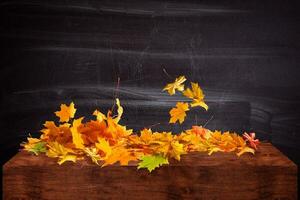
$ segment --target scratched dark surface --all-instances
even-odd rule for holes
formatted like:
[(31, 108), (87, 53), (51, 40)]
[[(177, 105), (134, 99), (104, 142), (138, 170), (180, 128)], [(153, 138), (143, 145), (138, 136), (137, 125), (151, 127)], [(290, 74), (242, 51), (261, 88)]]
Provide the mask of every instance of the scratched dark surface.
[[(29, 132), (36, 137), (45, 120), (55, 120), (53, 112), (57, 110), (60, 104), (74, 101), (78, 109), (78, 116), (90, 114), (94, 108), (100, 108), (103, 112), (111, 107), (116, 92), (125, 108), (125, 115), (122, 122), (135, 130), (153, 125), (154, 130), (171, 130), (177, 132), (196, 123), (214, 129), (236, 131), (240, 133), (247, 131), (255, 131), (260, 139), (269, 141), (279, 148), (296, 163), (300, 164), (300, 111), (300, 62), (299, 51), (300, 39), (298, 5), (295, 1), (226, 1), (222, 3), (215, 1), (126, 1), (62, 0), (0, 1), (1, 79), (1, 150), (1, 164), (9, 159), (19, 148), (19, 143), (25, 139)], [(207, 113), (200, 109), (192, 111), (183, 126), (169, 126), (168, 121), (168, 110), (182, 97), (178, 96), (170, 97), (161, 91), (162, 87), (172, 80), (164, 73), (163, 68), (174, 78), (179, 75), (185, 75), (189, 80), (198, 82), (203, 87), (210, 109)], [(114, 90), (118, 77), (120, 77), (120, 89)]]

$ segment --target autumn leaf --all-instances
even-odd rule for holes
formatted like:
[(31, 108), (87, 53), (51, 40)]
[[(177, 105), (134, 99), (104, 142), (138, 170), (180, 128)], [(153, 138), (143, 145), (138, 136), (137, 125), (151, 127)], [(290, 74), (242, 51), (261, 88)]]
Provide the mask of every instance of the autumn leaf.
[(257, 148), (259, 144), (259, 140), (257, 139), (255, 139), (255, 133), (249, 133), (251, 134), (245, 133), (244, 132), (243, 136), (249, 144), (250, 146), (256, 150), (257, 150)]
[(255, 150), (249, 147), (246, 146), (240, 150), (237, 154), (239, 157), (243, 154), (247, 152), (250, 153), (255, 154)]
[(44, 153), (46, 152), (46, 148), (45, 144), (47, 143), (44, 142), (40, 142), (36, 143), (33, 147), (34, 148), (29, 149), (28, 151), (34, 153), (36, 155), (38, 155), (40, 153)]
[(111, 155), (112, 150), (110, 146), (108, 141), (106, 139), (102, 138), (98, 138), (98, 143), (95, 143), (96, 148), (104, 153), (105, 157), (102, 159), (105, 159)]
[(100, 160), (100, 154), (99, 156), (98, 152), (96, 148), (85, 148), (84, 151), (88, 157), (90, 157), (92, 161), (98, 165), (99, 165), (98, 161)]
[(165, 157), (161, 155), (157, 154), (158, 155), (152, 155), (144, 156), (141, 158), (141, 162), (138, 163), (138, 169), (144, 168), (148, 169), (149, 172), (151, 172), (156, 168), (160, 166), (165, 164), (169, 164), (167, 157)]
[(176, 90), (181, 91), (185, 90), (184, 89), (184, 85), (183, 84), (186, 80), (185, 76), (181, 76), (177, 78), (176, 79), (173, 83), (171, 83), (167, 84), (163, 89), (163, 91), (167, 90), (170, 95), (174, 95)]
[(96, 143), (97, 142), (99, 137), (102, 137), (108, 139), (112, 139), (113, 137), (113, 135), (107, 131), (107, 125), (106, 121), (97, 121), (92, 120), (92, 121), (87, 122), (83, 125), (78, 128), (78, 133), (79, 131), (81, 135), (84, 142), (85, 143), (83, 144), (88, 146)]
[(114, 118), (114, 120), (117, 124), (119, 122), (123, 113), (123, 108), (120, 104), (120, 100), (117, 98), (116, 99), (116, 104), (118, 107), (117, 112), (118, 114), (116, 118)]
[(96, 109), (93, 113), (94, 116), (96, 116), (97, 121), (102, 122), (104, 120), (106, 120), (106, 116), (101, 112), (97, 110)]
[(81, 134), (78, 130), (79, 125), (80, 126), (83, 119), (83, 117), (82, 117), (78, 119), (75, 119), (71, 128), (72, 135), (73, 141), (73, 142), (76, 148), (80, 149), (84, 149), (84, 142), (81, 136)]
[(176, 123), (176, 121), (179, 121), (180, 125), (185, 119), (186, 115), (186, 111), (190, 110), (189, 109), (189, 107), (188, 103), (179, 102), (176, 104), (176, 108), (172, 108), (169, 113), (171, 117), (169, 123)]
[(112, 136), (116, 139), (120, 137), (125, 137), (131, 135), (133, 130), (131, 129), (127, 129), (126, 126), (123, 126), (117, 123), (115, 119), (110, 116), (110, 113), (108, 113), (107, 118), (107, 127), (106, 132), (112, 134)]
[(208, 155), (211, 155), (216, 152), (221, 151), (223, 150), (220, 148), (220, 147), (212, 145), (213, 146), (209, 146), (208, 151)]
[(192, 133), (197, 135), (204, 139), (208, 139), (210, 136), (210, 131), (208, 129), (204, 128), (201, 126), (192, 126), (192, 130), (191, 131)]
[(70, 102), (72, 103), (68, 106), (65, 104), (61, 104), (60, 109), (62, 110), (55, 112), (56, 116), (60, 118), (59, 122), (68, 122), (72, 117), (73, 119), (76, 112), (76, 108), (73, 106), (75, 106), (73, 102)]
[(180, 161), (180, 157), (182, 154), (186, 154), (186, 153), (183, 147), (184, 147), (182, 143), (181, 145), (178, 141), (173, 141), (171, 144), (171, 150), (169, 151), (170, 153), (170, 157), (172, 157), (179, 161)]
[(45, 153), (46, 151), (47, 150), (45, 145), (46, 143), (41, 141), (40, 139), (28, 137), (27, 140), (29, 141), (26, 143), (20, 144), (25, 147), (24, 148), (24, 149), (35, 154), (36, 155), (38, 155), (40, 153)]
[(149, 141), (150, 143), (153, 137), (151, 136), (153, 136), (152, 131), (151, 129), (146, 129), (146, 128), (142, 130), (141, 133), (140, 137), (139, 137), (141, 141), (145, 143), (145, 144), (149, 144)]
[(191, 107), (195, 107), (198, 106), (202, 107), (206, 110), (208, 110), (208, 106), (207, 105), (204, 101), (204, 95), (202, 90), (198, 84), (199, 83), (193, 83), (192, 81), (191, 86), (192, 84), (192, 89), (188, 88), (187, 89), (183, 91), (183, 95), (193, 100), (192, 104), (191, 102)]
[(49, 149), (48, 150), (46, 153), (47, 156), (50, 157), (59, 158), (58, 163), (60, 165), (67, 161), (69, 161), (76, 162), (77, 156), (73, 154), (69, 154), (75, 152), (71, 149), (65, 147), (57, 142), (52, 142), (47, 145)]
[(112, 148), (112, 152), (104, 161), (106, 162), (101, 166), (103, 167), (107, 165), (109, 165), (119, 162), (121, 166), (128, 165), (129, 160), (130, 161), (134, 161), (138, 159), (137, 158), (134, 154), (135, 153), (129, 152), (131, 151), (127, 149), (122, 147), (118, 147), (113, 149)]

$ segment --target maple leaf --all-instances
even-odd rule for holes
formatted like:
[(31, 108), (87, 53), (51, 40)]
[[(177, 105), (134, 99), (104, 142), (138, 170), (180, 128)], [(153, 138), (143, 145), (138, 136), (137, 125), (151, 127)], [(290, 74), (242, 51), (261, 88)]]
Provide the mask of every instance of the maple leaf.
[(141, 141), (145, 143), (145, 144), (149, 144), (149, 143), (152, 139), (153, 133), (152, 135), (152, 130), (150, 129), (146, 129), (146, 128), (142, 130), (141, 133), (140, 137), (139, 137)]
[(243, 137), (247, 140), (245, 141), (249, 142), (250, 146), (256, 150), (257, 150), (257, 146), (259, 145), (259, 140), (257, 139), (255, 139), (255, 133), (249, 133), (251, 134), (245, 133), (244, 132)]
[(255, 150), (249, 147), (246, 146), (240, 150), (237, 154), (239, 156), (240, 156), (245, 153), (248, 152), (254, 154), (255, 154)]
[(58, 163), (60, 165), (67, 161), (69, 161), (76, 162), (77, 156), (73, 154), (69, 154), (75, 152), (71, 149), (65, 147), (57, 142), (51, 142), (50, 144), (49, 142), (47, 146), (50, 147), (46, 153), (46, 154), (48, 157), (52, 157), (56, 158), (57, 157), (59, 158)]
[(192, 130), (186, 130), (186, 131), (181, 133), (181, 134), (177, 136), (178, 141), (184, 145), (184, 151), (188, 152), (199, 151), (207, 151), (207, 144), (206, 146), (203, 142), (203, 138), (199, 135), (197, 135), (192, 132)]
[(20, 144), (25, 147), (24, 148), (24, 149), (35, 154), (36, 155), (38, 155), (40, 153), (45, 153), (46, 151), (47, 150), (45, 145), (46, 143), (41, 141), (41, 140), (37, 138), (33, 138), (29, 137), (27, 138), (28, 142), (26, 143)]
[(192, 133), (197, 135), (198, 136), (199, 136), (204, 139), (208, 139), (209, 138), (211, 133), (208, 129), (204, 128), (201, 126), (192, 126), (192, 130), (191, 131)]
[(43, 139), (45, 141), (56, 141), (60, 143), (61, 144), (72, 147), (72, 134), (70, 129), (70, 125), (69, 123), (65, 123), (58, 125), (57, 127), (53, 121), (46, 121), (44, 125), (45, 128), (40, 131), (42, 132), (41, 139)]
[(55, 112), (56, 116), (60, 118), (59, 122), (68, 122), (72, 117), (73, 119), (76, 112), (76, 108), (73, 106), (75, 106), (73, 102), (72, 101), (68, 107), (66, 104), (61, 104), (60, 109), (62, 110)]
[(165, 164), (169, 164), (167, 157), (165, 157), (161, 155), (157, 154), (158, 155), (153, 155), (143, 156), (140, 160), (142, 161), (138, 163), (138, 169), (144, 168), (148, 169), (149, 172), (151, 172), (156, 168), (160, 166)]
[(182, 154), (186, 154), (186, 152), (183, 147), (184, 147), (184, 145), (179, 143), (178, 141), (175, 141), (171, 142), (171, 150), (169, 150), (170, 156), (171, 157), (175, 158), (176, 160), (180, 161), (180, 157)]
[(96, 148), (85, 148), (84, 151), (86, 154), (86, 155), (90, 157), (92, 161), (98, 165), (99, 165), (98, 161), (100, 160), (100, 154), (99, 156), (98, 152)]
[(93, 113), (94, 116), (96, 116), (97, 121), (102, 122), (104, 120), (106, 120), (106, 116), (101, 112), (97, 110), (96, 109)]
[(95, 143), (96, 148), (103, 152), (105, 155), (106, 156), (102, 159), (104, 159), (108, 158), (111, 154), (112, 153), (112, 149), (109, 144), (109, 143), (106, 139), (102, 138), (98, 138), (98, 143)]
[(134, 155), (134, 153), (127, 149), (123, 147), (117, 147), (112, 149), (112, 153), (104, 160), (106, 162), (101, 166), (103, 167), (107, 165), (109, 165), (113, 164), (117, 162), (120, 162), (120, 165), (125, 166), (123, 165), (128, 165), (129, 160), (130, 161), (134, 161), (137, 160), (137, 156)]
[(46, 148), (45, 144), (47, 143), (44, 142), (40, 142), (36, 143), (33, 147), (34, 148), (29, 149), (28, 151), (34, 153), (36, 155), (38, 155), (40, 153), (44, 153), (46, 152)]
[(193, 100), (192, 104), (191, 102), (191, 107), (195, 107), (198, 106), (202, 107), (206, 110), (208, 110), (208, 106), (207, 105), (204, 101), (204, 95), (202, 90), (198, 84), (199, 83), (193, 83), (192, 81), (191, 86), (192, 84), (192, 90), (189, 88), (183, 91), (183, 95)]
[(177, 119), (181, 125), (185, 119), (186, 115), (186, 111), (190, 110), (189, 109), (189, 107), (188, 103), (179, 102), (176, 104), (176, 108), (172, 108), (169, 113), (171, 117), (169, 123), (176, 123)]
[(77, 119), (74, 120), (71, 128), (72, 136), (72, 140), (76, 148), (80, 149), (84, 149), (84, 142), (81, 136), (81, 134), (78, 130), (78, 127), (81, 126), (83, 118), (82, 116), (81, 118)]
[(108, 139), (112, 139), (113, 137), (112, 133), (108, 132), (107, 129), (107, 125), (105, 121), (100, 122), (98, 121), (91, 121), (84, 124), (84, 125), (79, 127), (78, 130), (80, 132), (85, 145), (91, 145), (97, 142), (98, 141), (98, 137), (102, 137)]
[(176, 80), (172, 83), (167, 84), (163, 89), (163, 91), (167, 90), (170, 95), (174, 95), (176, 90), (181, 91), (185, 90), (184, 89), (184, 85), (183, 84), (186, 80), (185, 76), (178, 76), (180, 77), (176, 78)]
[(110, 116), (110, 111), (107, 116), (107, 127), (106, 131), (111, 134), (114, 138), (114, 139), (118, 139), (120, 137), (125, 137), (131, 135), (133, 130), (131, 129), (126, 129), (126, 126), (122, 126), (116, 122), (116, 120)]

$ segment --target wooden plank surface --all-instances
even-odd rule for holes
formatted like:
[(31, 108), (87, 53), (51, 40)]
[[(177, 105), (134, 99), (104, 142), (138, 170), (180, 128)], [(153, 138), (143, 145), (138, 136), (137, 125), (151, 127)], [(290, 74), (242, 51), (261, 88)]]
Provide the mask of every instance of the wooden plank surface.
[(88, 160), (81, 161), (77, 163), (66, 163), (60, 166), (57, 164), (55, 159), (48, 158), (45, 156), (35, 156), (23, 151), (20, 152), (3, 166), (4, 199), (125, 199), (297, 199), (297, 166), (274, 147), (270, 144), (266, 143), (261, 145), (259, 150), (255, 156), (249, 155), (244, 155), (239, 158), (235, 155), (230, 153), (216, 153), (210, 156), (204, 153), (195, 153), (182, 156), (182, 162), (172, 161), (169, 166), (164, 166), (150, 173), (145, 170), (136, 170), (137, 163), (133, 162), (128, 166), (123, 166), (115, 165), (102, 168), (93, 164)]

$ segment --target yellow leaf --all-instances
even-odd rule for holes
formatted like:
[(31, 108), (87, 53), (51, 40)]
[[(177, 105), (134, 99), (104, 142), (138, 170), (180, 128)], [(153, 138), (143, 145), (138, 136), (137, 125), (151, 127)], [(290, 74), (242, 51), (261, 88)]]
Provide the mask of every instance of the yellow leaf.
[(37, 138), (27, 137), (28, 143), (29, 144), (35, 144), (39, 142), (41, 142), (41, 140)]
[(185, 76), (181, 76), (177, 78), (176, 79), (173, 83), (171, 83), (167, 84), (163, 89), (163, 91), (167, 90), (170, 95), (174, 95), (177, 88), (178, 91), (182, 91), (184, 90), (184, 86), (183, 84), (186, 80)]
[(102, 159), (106, 159), (109, 155), (110, 157), (112, 150), (110, 146), (108, 141), (103, 138), (98, 138), (98, 143), (95, 143), (96, 148), (102, 151), (105, 155), (106, 156)]
[(100, 157), (96, 148), (85, 148), (84, 150), (87, 155), (88, 156), (90, 157), (92, 161), (98, 165), (99, 165), (98, 161), (100, 160)]
[(240, 150), (237, 154), (239, 156), (240, 156), (245, 153), (248, 152), (254, 154), (255, 154), (255, 150), (249, 147), (246, 146)]
[(176, 104), (176, 108), (172, 108), (169, 113), (170, 113), (171, 118), (170, 119), (169, 123), (176, 123), (177, 119), (181, 125), (185, 119), (186, 115), (186, 111), (190, 110), (189, 109), (189, 107), (188, 103), (179, 102)]
[(96, 116), (97, 121), (102, 122), (102, 121), (107, 119), (105, 115), (101, 112), (97, 110), (96, 109), (93, 113), (94, 116)]
[(208, 155), (210, 155), (215, 152), (222, 151), (219, 147), (209, 147), (208, 152), (209, 150)]
[(47, 145), (49, 149), (48, 150), (46, 153), (46, 154), (48, 157), (52, 157), (56, 158), (57, 157), (59, 158), (58, 163), (60, 165), (66, 161), (71, 161), (76, 162), (76, 160), (77, 156), (69, 153), (73, 153), (75, 152), (71, 149), (65, 147), (57, 142), (52, 142)]
[(60, 160), (59, 158), (58, 164), (60, 165), (67, 161), (71, 161), (75, 163), (77, 158), (77, 156), (76, 155), (66, 154), (68, 155), (61, 156)]
[(184, 92), (183, 90), (183, 95), (193, 100), (192, 104), (191, 102), (191, 107), (195, 107), (198, 106), (202, 107), (206, 110), (208, 110), (208, 106), (207, 105), (204, 101), (204, 95), (202, 90), (198, 84), (199, 83), (193, 83), (192, 81), (191, 86), (192, 84), (192, 90), (189, 88), (187, 88)]
[(180, 142), (176, 141), (171, 143), (171, 148), (172, 146), (170, 153), (170, 157), (172, 157), (180, 161), (180, 157), (181, 155), (187, 153), (184, 150), (184, 145), (179, 143)]
[(116, 104), (118, 107), (117, 111), (118, 113), (117, 117), (113, 120), (117, 123), (120, 121), (120, 120), (123, 113), (123, 108), (120, 104), (120, 101), (117, 97), (116, 100)]
[(81, 122), (83, 118), (82, 116), (81, 118), (77, 119), (76, 118), (73, 122), (73, 124), (70, 130), (71, 130), (72, 134), (72, 140), (75, 145), (76, 148), (80, 149), (84, 149), (84, 142), (81, 136), (81, 134), (78, 130), (78, 128), (81, 124)]
[(69, 118), (74, 118), (74, 116), (76, 112), (76, 108), (73, 106), (75, 106), (73, 102), (70, 102), (72, 103), (68, 106), (65, 104), (61, 104), (60, 109), (62, 110), (55, 112), (56, 116), (60, 118), (59, 122), (67, 122), (71, 119)]
[(44, 142), (37, 138), (27, 137), (28, 142), (21, 143), (21, 147), (22, 145), (26, 151), (34, 153), (36, 155), (38, 155), (40, 153), (46, 152), (45, 142)]

